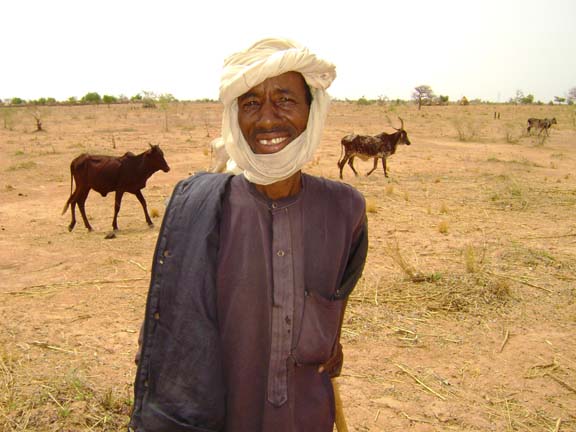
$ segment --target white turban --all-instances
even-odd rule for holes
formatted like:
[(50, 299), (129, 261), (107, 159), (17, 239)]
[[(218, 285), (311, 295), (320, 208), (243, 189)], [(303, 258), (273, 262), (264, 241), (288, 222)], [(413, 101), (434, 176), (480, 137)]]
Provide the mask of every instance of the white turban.
[[(229, 156), (243, 171), (246, 178), (252, 183), (267, 185), (289, 178), (311, 160), (320, 140), (330, 100), (326, 91), (336, 76), (335, 65), (317, 57), (306, 48), (292, 41), (284, 39), (263, 39), (246, 50), (232, 55), (225, 60), (220, 87), (220, 98), (224, 105), (222, 124), (222, 138)], [(293, 70), (302, 74), (311, 91), (313, 97), (306, 130), (298, 137), (279, 152), (272, 154), (254, 154), (239, 128), (237, 98), (267, 79)]]

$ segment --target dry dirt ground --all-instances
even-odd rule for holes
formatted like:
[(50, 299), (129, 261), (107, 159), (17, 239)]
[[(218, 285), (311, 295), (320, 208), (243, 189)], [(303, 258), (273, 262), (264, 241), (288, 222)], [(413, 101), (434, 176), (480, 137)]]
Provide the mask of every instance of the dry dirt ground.
[[(574, 107), (501, 105), (429, 107), (361, 105), (334, 102), (317, 158), (305, 171), (338, 180), (339, 139), (350, 132), (375, 134), (398, 125), (398, 115), (403, 118), (413, 145), (401, 147), (389, 160), (390, 177), (385, 179), (380, 166), (370, 177), (354, 177), (346, 166), (343, 179), (358, 188), (367, 198), (371, 245), (365, 273), (350, 301), (343, 333), (345, 364), (339, 384), (350, 431), (576, 431), (576, 170), (576, 117)], [(143, 315), (153, 250), (165, 203), (177, 181), (210, 165), (209, 141), (218, 134), (221, 108), (215, 103), (181, 103), (153, 110), (129, 105), (106, 106), (44, 107), (39, 112), (46, 132), (34, 132), (34, 119), (26, 109), (0, 109), (0, 373), (0, 431), (112, 431), (125, 429), (131, 403), (137, 333)], [(111, 229), (114, 198), (91, 193), (86, 208), (95, 232), (88, 233), (80, 222), (72, 233), (67, 230), (70, 214), (60, 215), (70, 191), (69, 161), (82, 152), (119, 155), (127, 151), (143, 152), (150, 143), (161, 144), (172, 171), (153, 175), (143, 193), (156, 216), (154, 229), (147, 228), (138, 202), (131, 194), (124, 197), (116, 239), (104, 239)], [(524, 134), (527, 117), (557, 117), (549, 139)], [(357, 161), (359, 172), (366, 173), (373, 163)]]

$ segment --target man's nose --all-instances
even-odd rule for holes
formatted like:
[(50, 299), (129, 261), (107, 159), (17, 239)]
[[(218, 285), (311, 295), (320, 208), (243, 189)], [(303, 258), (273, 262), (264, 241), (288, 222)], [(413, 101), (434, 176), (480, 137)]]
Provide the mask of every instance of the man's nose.
[(269, 101), (265, 101), (261, 106), (260, 115), (258, 122), (260, 127), (269, 128), (273, 126), (277, 125), (280, 119), (277, 108), (273, 102)]

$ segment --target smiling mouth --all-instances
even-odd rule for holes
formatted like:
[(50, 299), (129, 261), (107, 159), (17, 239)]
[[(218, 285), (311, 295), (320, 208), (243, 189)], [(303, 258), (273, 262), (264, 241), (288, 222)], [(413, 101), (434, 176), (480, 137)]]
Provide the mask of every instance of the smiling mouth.
[(289, 138), (285, 137), (277, 137), (279, 138), (267, 139), (262, 139), (258, 140), (258, 143), (263, 146), (271, 146), (279, 144), (283, 142)]

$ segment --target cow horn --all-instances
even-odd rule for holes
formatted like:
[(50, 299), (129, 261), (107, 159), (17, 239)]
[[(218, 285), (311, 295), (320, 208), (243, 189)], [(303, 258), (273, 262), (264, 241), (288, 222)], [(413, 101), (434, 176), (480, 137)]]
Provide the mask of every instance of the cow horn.
[(397, 130), (403, 130), (404, 128), (404, 123), (402, 118), (398, 116), (399, 119), (401, 123), (401, 125), (400, 129)]

